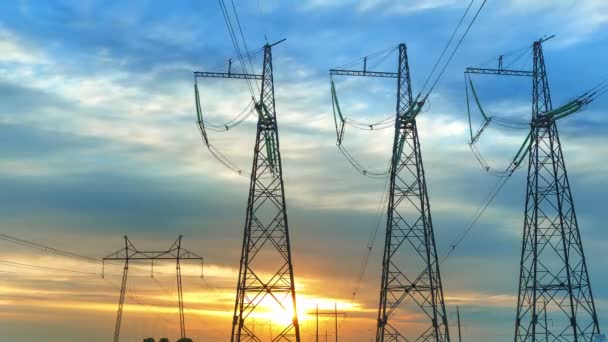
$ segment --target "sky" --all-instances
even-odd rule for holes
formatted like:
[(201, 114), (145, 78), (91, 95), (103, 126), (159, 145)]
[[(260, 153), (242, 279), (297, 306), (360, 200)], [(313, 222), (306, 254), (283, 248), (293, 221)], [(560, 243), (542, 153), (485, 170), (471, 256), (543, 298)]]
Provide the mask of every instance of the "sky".
[[(0, 184), (0, 233), (98, 259), (121, 248), (125, 234), (141, 249), (166, 248), (182, 233), (184, 247), (205, 257), (204, 280), (198, 264), (186, 265), (184, 284), (187, 329), (195, 341), (228, 341), (249, 181), (221, 166), (204, 147), (196, 125), (192, 71), (223, 69), (234, 52), (219, 6), (215, 1), (3, 1), (0, 5)], [(328, 70), (403, 42), (407, 44), (414, 91), (420, 89), (469, 2), (462, 0), (343, 0), (325, 1), (235, 0), (249, 49), (284, 38), (288, 39), (273, 49), (277, 110), (298, 302), (304, 341), (313, 341), (314, 321), (309, 312), (318, 304), (325, 311), (335, 304), (349, 315), (340, 318), (340, 336), (349, 341), (369, 341), (374, 334), (381, 271), (384, 180), (365, 178), (354, 170), (336, 148)], [(498, 179), (482, 171), (467, 144), (469, 137), (463, 76), (464, 68), (527, 45), (545, 35), (557, 35), (543, 45), (554, 105), (562, 104), (606, 78), (608, 3), (602, 0), (489, 1), (445, 72), (418, 121), (437, 246), (443, 256), (474, 215)], [(112, 338), (120, 284), (120, 266), (108, 265), (102, 280), (101, 265), (0, 241), (0, 331), (14, 341), (107, 341)], [(450, 329), (454, 330), (456, 306), (460, 306), (465, 341), (510, 341), (513, 336), (525, 191), (525, 170), (519, 170), (441, 268)], [(606, 200), (608, 163), (608, 98), (594, 101), (584, 112), (558, 123), (602, 329), (608, 320), (608, 272), (603, 261), (608, 247)], [(154, 265), (158, 275), (150, 279), (149, 265), (141, 264), (130, 273), (122, 332), (123, 341), (139, 341), (148, 336), (177, 338), (178, 328), (174, 264)], [(336, 84), (344, 112), (363, 121), (377, 121), (394, 111), (394, 82), (339, 79)], [(478, 94), (490, 112), (528, 121), (530, 113), (530, 81), (475, 77)], [(222, 123), (244, 109), (250, 99), (245, 83), (230, 80), (201, 82), (201, 100), (212, 122)], [(382, 169), (389, 159), (392, 131), (350, 132), (346, 144), (369, 170)], [(229, 133), (210, 132), (213, 142), (243, 169), (250, 168), (256, 124), (253, 116)], [(526, 134), (521, 131), (490, 128), (479, 144), (492, 165), (504, 168)], [(259, 315), (259, 329), (271, 334), (276, 317)], [(391, 72), (397, 67), (394, 54), (376, 68)], [(333, 336), (333, 323), (328, 317), (321, 319), (320, 330)], [(513, 66), (530, 67), (530, 57), (524, 54)], [(371, 254), (367, 268), (362, 266), (371, 242)]]

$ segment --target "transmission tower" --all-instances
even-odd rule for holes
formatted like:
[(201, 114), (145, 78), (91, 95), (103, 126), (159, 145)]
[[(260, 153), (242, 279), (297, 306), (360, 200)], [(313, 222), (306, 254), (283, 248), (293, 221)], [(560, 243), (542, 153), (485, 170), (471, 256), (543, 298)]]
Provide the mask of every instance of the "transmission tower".
[[(390, 182), (384, 252), (383, 256), (381, 286), (377, 325), (376, 341), (449, 341), (448, 325), (430, 210), (416, 120), (417, 115), (424, 104), (425, 99), (413, 99), (406, 45), (401, 43), (398, 48), (398, 72), (379, 72), (367, 70), (367, 59), (365, 59), (363, 70), (349, 70), (331, 69), (330, 75), (377, 77), (397, 79), (397, 99), (394, 136), (390, 170)], [(422, 321), (410, 322), (401, 314), (422, 314)]]
[[(201, 77), (261, 80), (260, 99), (253, 104), (258, 116), (257, 129), (246, 216), (237, 290), (233, 320), (231, 341), (262, 341), (252, 327), (256, 312), (262, 312), (270, 307), (283, 313), (288, 323), (283, 326), (278, 335), (272, 337), (272, 341), (300, 341), (300, 332), (296, 308), (296, 296), (282, 172), (282, 167), (275, 107), (272, 56), (272, 47), (285, 40), (265, 45), (262, 74), (235, 73), (195, 72), (195, 79)], [(203, 121), (199, 119), (200, 128), (205, 137)], [(200, 112), (200, 103), (196, 106)]]
[(178, 239), (174, 242), (168, 250), (162, 251), (139, 251), (126, 236), (124, 236), (125, 246), (124, 248), (103, 258), (104, 266), (106, 261), (125, 261), (123, 270), (117, 317), (115, 327), (114, 342), (118, 342), (119, 340), (122, 318), (123, 309), (125, 298), (129, 265), (133, 261), (150, 261), (152, 268), (152, 277), (153, 273), (154, 261), (175, 260), (176, 264), (176, 274), (178, 294), (178, 304), (180, 323), (180, 335), (182, 339), (186, 338), (186, 334), (184, 314), (183, 293), (181, 266), (180, 260), (199, 260), (201, 263), (201, 278), (203, 267), (203, 258), (181, 247), (182, 237), (181, 234)]
[(531, 341), (585, 341), (594, 342), (600, 333), (595, 307), (573, 201), (557, 128), (556, 121), (579, 111), (595, 97), (598, 91), (591, 91), (561, 107), (553, 109), (542, 46), (551, 37), (533, 42), (533, 70), (511, 70), (503, 68), (502, 57), (498, 59), (498, 68), (468, 68), (465, 73), (532, 77), (532, 116), (529, 135), (516, 159), (522, 160), (528, 152), (528, 168), (526, 200), (519, 282), (519, 291), (514, 341), (518, 342)]

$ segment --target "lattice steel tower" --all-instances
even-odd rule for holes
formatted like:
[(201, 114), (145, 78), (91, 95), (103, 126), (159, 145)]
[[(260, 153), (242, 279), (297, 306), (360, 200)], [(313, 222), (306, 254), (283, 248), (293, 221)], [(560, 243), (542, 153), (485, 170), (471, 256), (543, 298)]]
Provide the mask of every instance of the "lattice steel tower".
[[(377, 341), (411, 341), (404, 332), (398, 330), (389, 320), (391, 316), (404, 300), (410, 300), (416, 303), (420, 311), (430, 323), (420, 336), (412, 336), (418, 341), (449, 341), (448, 326), (429, 202), (415, 115), (411, 115), (416, 108), (420, 108), (422, 104), (413, 102), (407, 53), (405, 45), (399, 47), (399, 60), (397, 84), (397, 113), (390, 174), (390, 181), (387, 220), (380, 299), (378, 318)], [(416, 262), (407, 261), (400, 256), (406, 257), (417, 256)]]
[[(498, 69), (477, 67), (467, 68), (464, 74), (480, 74), (532, 78), (532, 115), (529, 134), (504, 175), (508, 177), (516, 170), (528, 154), (528, 173), (522, 248), (520, 269), (518, 301), (514, 342), (556, 341), (595, 342), (600, 332), (574, 206), (556, 122), (581, 111), (595, 98), (605, 92), (604, 82), (557, 108), (553, 109), (542, 47), (543, 43), (553, 36), (532, 43), (533, 70), (516, 70), (503, 67), (503, 56), (498, 57)], [(475, 141), (490, 121), (501, 119), (496, 117), (485, 117), (469, 76), (472, 93), (485, 119), (484, 124), (471, 143)]]
[(531, 144), (529, 150), (529, 162), (520, 276), (515, 341), (595, 341), (595, 337), (599, 335), (599, 327), (573, 201), (557, 128), (555, 120), (546, 114), (552, 111), (552, 104), (542, 48), (542, 41), (536, 41), (533, 46), (534, 54), (531, 135)]
[(507, 177), (502, 185), (521, 164), (528, 153), (528, 173), (519, 285), (519, 290), (514, 342), (557, 341), (583, 341), (594, 342), (601, 337), (573, 201), (557, 128), (556, 122), (582, 111), (596, 98), (607, 92), (608, 87), (602, 82), (584, 93), (569, 100), (566, 104), (553, 109), (542, 47), (542, 43), (552, 38), (552, 36), (535, 42), (532, 46), (533, 70), (517, 70), (503, 67), (503, 57), (510, 56), (519, 51), (523, 52), (513, 60), (519, 60), (530, 48), (524, 48), (498, 57), (498, 68), (473, 67), (466, 69), (465, 76), (469, 82), (473, 96), (486, 122), (474, 137), (471, 129), (472, 145), (491, 121), (506, 123), (510, 121), (494, 116), (488, 117), (483, 111), (469, 74), (479, 74), (526, 77), (532, 77), (532, 117), (530, 123), (530, 132), (507, 170), (497, 173)]
[[(273, 327), (280, 327), (279, 331), (271, 335), (272, 341), (300, 341), (300, 334), (296, 308), (296, 295), (291, 253), (279, 141), (275, 107), (272, 55), (272, 47), (285, 40), (271, 44), (265, 44), (263, 51), (264, 55), (262, 74), (233, 73), (229, 69), (228, 73), (206, 72), (195, 72), (195, 77), (249, 79), (261, 81), (260, 100), (255, 102), (254, 107), (258, 116), (257, 129), (246, 216), (238, 282), (232, 328), (231, 341), (261, 341), (261, 332), (254, 330), (254, 320), (256, 312), (273, 309), (273, 316), (277, 312), (284, 312), (286, 324), (282, 327), (280, 322), (273, 322)], [(199, 116), (199, 123), (205, 139), (203, 121)], [(200, 113), (197, 93), (197, 109)]]
[[(380, 72), (367, 70), (367, 58), (363, 70), (330, 70), (330, 75), (394, 78), (397, 80), (397, 99), (394, 137), (391, 161), (387, 224), (386, 228), (376, 341), (449, 341), (448, 326), (438, 261), (416, 122), (416, 118), (426, 99), (413, 99), (406, 45), (401, 43), (398, 48), (398, 72)], [(422, 316), (413, 320), (408, 320), (400, 314)], [(337, 106), (337, 98), (333, 104)]]
[[(260, 303), (266, 300), (278, 304), (292, 320), (277, 336), (273, 337), (273, 341), (300, 341), (300, 336), (296, 308), (296, 297), (288, 225), (282, 170), (282, 164), (279, 146), (279, 138), (276, 117), (271, 44), (264, 47), (264, 57), (260, 101), (255, 105), (258, 116), (257, 130), (245, 227), (232, 333), (232, 341), (255, 341), (259, 340), (252, 328), (248, 323), (247, 319)], [(263, 257), (274, 264), (273, 273), (265, 276), (264, 271), (256, 261), (263, 263)]]

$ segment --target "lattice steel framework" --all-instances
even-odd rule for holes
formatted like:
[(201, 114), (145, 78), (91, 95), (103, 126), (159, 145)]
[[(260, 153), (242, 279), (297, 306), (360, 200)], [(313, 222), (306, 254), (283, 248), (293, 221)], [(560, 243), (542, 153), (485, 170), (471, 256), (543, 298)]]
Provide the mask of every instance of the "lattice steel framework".
[[(390, 182), (386, 232), (382, 268), (381, 286), (377, 325), (376, 341), (449, 341), (448, 325), (430, 210), (418, 133), (416, 123), (416, 117), (424, 103), (424, 99), (420, 100), (412, 97), (410, 73), (406, 45), (400, 43), (397, 72), (388, 72), (368, 71), (365, 64), (363, 70), (330, 70), (330, 75), (393, 78), (397, 79), (397, 98), (395, 127), (390, 174)], [(408, 320), (407, 315), (412, 315), (417, 318)]]
[[(260, 341), (251, 324), (251, 316), (262, 303), (274, 305), (292, 319), (276, 336), (272, 337), (272, 341), (300, 341), (300, 335), (296, 307), (296, 295), (291, 253), (279, 141), (276, 117), (271, 44), (264, 47), (264, 57), (260, 100), (255, 106), (258, 116), (257, 130), (245, 225), (232, 333), (232, 341)], [(274, 265), (274, 269), (267, 269), (264, 259)]]
[(121, 285), (121, 289), (118, 306), (117, 317), (115, 325), (114, 342), (118, 342), (120, 337), (121, 324), (127, 284), (128, 273), (130, 262), (137, 261), (150, 261), (152, 266), (152, 277), (153, 273), (154, 261), (173, 260), (176, 262), (176, 275), (178, 294), (178, 307), (180, 323), (180, 334), (181, 338), (186, 338), (186, 333), (184, 313), (183, 292), (181, 266), (180, 260), (197, 260), (201, 262), (201, 278), (203, 267), (203, 258), (181, 247), (182, 238), (181, 234), (168, 250), (160, 251), (146, 251), (138, 250), (128, 238), (124, 235), (125, 246), (124, 248), (103, 258), (104, 266), (106, 261), (124, 261), (124, 263)]
[(467, 68), (465, 73), (491, 75), (532, 77), (532, 111), (530, 144), (527, 150), (529, 162), (519, 283), (518, 303), (514, 338), (515, 342), (557, 341), (594, 341), (601, 336), (572, 196), (556, 123), (559, 117), (554, 114), (542, 47), (542, 43), (552, 38), (552, 36), (533, 43), (533, 70), (510, 70), (502, 68), (501, 57), (498, 69)]
[(529, 162), (520, 276), (518, 302), (515, 333), (515, 341), (594, 341), (599, 335), (599, 326), (595, 308), (572, 196), (556, 123), (544, 114), (552, 110), (552, 104), (542, 48), (542, 41), (534, 42), (533, 97), (531, 131), (532, 142), (529, 149)]
[[(408, 58), (405, 45), (401, 45), (399, 51), (399, 62), (397, 84), (397, 111), (390, 177), (390, 183), (382, 278), (376, 341), (450, 341), (437, 253), (417, 127), (415, 116), (411, 118), (408, 114), (415, 105), (412, 95)], [(412, 336), (406, 332), (400, 331), (390, 318), (404, 301), (410, 301), (418, 305), (418, 313), (423, 315), (427, 323), (420, 336)]]
[(273, 322), (273, 327), (279, 326), (279, 332), (270, 337), (272, 341), (301, 341), (296, 306), (296, 294), (289, 235), (278, 130), (276, 117), (272, 57), (272, 47), (284, 41), (284, 39), (273, 44), (265, 44), (262, 75), (226, 73), (208, 72), (195, 72), (195, 77), (227, 78), (261, 80), (260, 100), (255, 102), (255, 109), (258, 116), (257, 129), (246, 216), (231, 336), (231, 341), (262, 341), (262, 335), (253, 328), (255, 315), (271, 309), (274, 315), (280, 311), (289, 322), (282, 327), (280, 322)]

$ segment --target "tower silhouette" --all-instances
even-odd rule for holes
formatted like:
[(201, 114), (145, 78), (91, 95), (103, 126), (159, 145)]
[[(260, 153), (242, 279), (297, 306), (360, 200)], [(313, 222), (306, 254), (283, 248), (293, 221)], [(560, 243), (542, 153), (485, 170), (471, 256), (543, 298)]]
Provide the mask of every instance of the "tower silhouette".
[[(243, 238), (231, 335), (231, 341), (262, 341), (255, 331), (253, 319), (257, 313), (272, 309), (274, 315), (279, 312), (285, 317), (277, 322), (273, 322), (273, 327), (280, 327), (279, 332), (272, 337), (272, 341), (301, 341), (296, 306), (296, 294), (287, 216), (275, 103), (272, 52), (272, 47), (284, 41), (284, 39), (272, 44), (266, 44), (263, 49), (263, 61), (262, 74), (232, 73), (230, 63), (228, 73), (214, 72), (195, 72), (195, 77), (224, 78), (254, 80), (261, 81), (260, 95), (259, 100), (255, 100), (254, 107), (258, 117), (254, 153)], [(200, 128), (205, 142), (209, 146), (199, 101), (198, 88), (195, 87)]]

